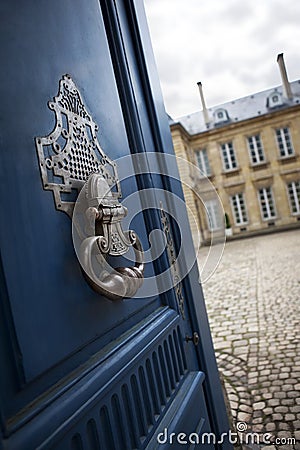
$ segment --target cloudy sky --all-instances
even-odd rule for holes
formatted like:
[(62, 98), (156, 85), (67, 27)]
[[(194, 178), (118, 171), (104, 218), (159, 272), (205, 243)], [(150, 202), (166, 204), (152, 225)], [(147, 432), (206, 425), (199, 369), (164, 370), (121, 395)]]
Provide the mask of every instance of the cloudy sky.
[(279, 85), (281, 82), (279, 69), (276, 61), (278, 53), (283, 53), (290, 81), (300, 78), (300, 0), (252, 0), (247, 2), (239, 0), (145, 0), (145, 4), (154, 52), (167, 111), (174, 119), (201, 109), (200, 98), (198, 92), (197, 81), (202, 81), (207, 107), (213, 106)]

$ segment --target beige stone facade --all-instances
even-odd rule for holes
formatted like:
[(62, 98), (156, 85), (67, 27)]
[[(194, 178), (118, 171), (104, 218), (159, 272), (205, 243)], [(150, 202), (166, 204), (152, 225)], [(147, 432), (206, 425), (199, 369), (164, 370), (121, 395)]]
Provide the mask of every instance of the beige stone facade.
[[(300, 226), (300, 91), (300, 82), (292, 82), (293, 99), (285, 99), (280, 87), (208, 110), (210, 117), (210, 123), (203, 122), (203, 111), (170, 124), (176, 156), (187, 160), (200, 168), (203, 174), (192, 173), (191, 168), (180, 159), (179, 168), (186, 202), (191, 222), (193, 235), (200, 231), (202, 241), (209, 241), (212, 232), (217, 230), (223, 225), (225, 212), (233, 236), (246, 235), (254, 233)], [(207, 179), (211, 182), (219, 196), (224, 209), (221, 220), (214, 208), (214, 200), (216, 195)], [(239, 116), (239, 108), (245, 108)], [(274, 99), (275, 105), (269, 105)], [(193, 220), (194, 215), (197, 219), (197, 223)]]

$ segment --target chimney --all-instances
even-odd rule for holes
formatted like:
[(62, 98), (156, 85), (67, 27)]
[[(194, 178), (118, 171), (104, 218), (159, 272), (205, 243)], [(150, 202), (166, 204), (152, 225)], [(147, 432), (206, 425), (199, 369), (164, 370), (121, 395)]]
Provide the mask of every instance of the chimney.
[(197, 83), (199, 90), (202, 105), (204, 120), (205, 120), (205, 124), (207, 125), (211, 122), (210, 121), (207, 108), (205, 102), (202, 85), (202, 83), (200, 82)]
[(283, 53), (277, 55), (277, 61), (279, 65), (281, 76), (282, 81), (283, 89), (284, 94), (287, 99), (291, 100), (293, 96), (292, 93), (290, 84), (288, 80), (287, 73), (283, 56)]

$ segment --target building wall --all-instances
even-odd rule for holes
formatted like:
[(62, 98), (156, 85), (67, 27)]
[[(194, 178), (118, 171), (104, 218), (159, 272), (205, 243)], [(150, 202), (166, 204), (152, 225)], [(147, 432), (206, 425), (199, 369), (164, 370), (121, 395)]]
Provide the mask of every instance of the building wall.
[(188, 216), (193, 237), (195, 241), (198, 241), (199, 223), (199, 216), (197, 210), (196, 203), (193, 195), (193, 191), (191, 187), (193, 183), (190, 171), (191, 167), (191, 161), (193, 158), (189, 141), (189, 137), (184, 131), (179, 128), (175, 129), (175, 127), (172, 132), (173, 143), (174, 147), (174, 151), (177, 158), (177, 163), (180, 175)]
[[(197, 166), (196, 151), (206, 149), (211, 171), (209, 178), (220, 197), (224, 210), (228, 215), (232, 227), (233, 235), (244, 234), (283, 227), (300, 225), (300, 214), (292, 214), (290, 206), (287, 188), (287, 183), (300, 181), (300, 106), (298, 105), (236, 123), (232, 123), (190, 136), (180, 124), (171, 125), (171, 129), (176, 155), (187, 159)], [(180, 162), (179, 169), (182, 180), (194, 183), (193, 189), (183, 188), (186, 202), (191, 212), (197, 216), (199, 228), (202, 232), (202, 239), (206, 240), (210, 238), (210, 231), (203, 203), (209, 198), (209, 186), (199, 176), (193, 177)], [(263, 219), (257, 190), (269, 187), (272, 189), (276, 212), (276, 218)], [(294, 155), (281, 159), (277, 143), (275, 129), (288, 126), (294, 151)], [(265, 162), (254, 166), (250, 159), (246, 136), (260, 135), (265, 157)], [(247, 212), (248, 220), (246, 224), (236, 224), (230, 200), (230, 196), (243, 192)], [(223, 167), (220, 144), (232, 141), (237, 161), (237, 169), (225, 171)], [(191, 231), (195, 233), (195, 222)]]

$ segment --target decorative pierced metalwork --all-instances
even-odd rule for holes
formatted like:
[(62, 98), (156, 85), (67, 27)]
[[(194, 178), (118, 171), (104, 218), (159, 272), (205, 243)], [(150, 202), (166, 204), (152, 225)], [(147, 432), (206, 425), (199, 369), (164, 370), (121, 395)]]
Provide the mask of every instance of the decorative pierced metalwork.
[(44, 189), (53, 191), (56, 208), (65, 212), (71, 217), (78, 193), (91, 173), (100, 173), (108, 184), (113, 196), (121, 198), (121, 191), (115, 163), (103, 152), (96, 135), (98, 127), (85, 107), (80, 93), (70, 75), (64, 75), (60, 81), (58, 94), (48, 105), (50, 109), (54, 111), (56, 118), (55, 129), (46, 137), (36, 137), (35, 141), (37, 150)]
[(185, 319), (184, 303), (185, 303), (182, 291), (182, 286), (180, 274), (177, 262), (177, 258), (176, 254), (168, 217), (163, 208), (162, 202), (160, 205), (160, 212), (163, 229), (164, 233), (166, 237), (167, 252), (170, 264), (170, 267), (172, 275), (178, 306), (183, 319)]

